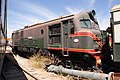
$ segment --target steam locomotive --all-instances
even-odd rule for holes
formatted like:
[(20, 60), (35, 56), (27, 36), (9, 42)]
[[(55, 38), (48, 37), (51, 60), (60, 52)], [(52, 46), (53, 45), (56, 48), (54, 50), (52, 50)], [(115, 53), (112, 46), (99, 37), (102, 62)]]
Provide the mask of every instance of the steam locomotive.
[(102, 36), (103, 38), (102, 32), (101, 32), (96, 18), (95, 17), (96, 14), (94, 10), (91, 11), (83, 12), (76, 14), (68, 15), (59, 17), (59, 18), (45, 22), (41, 23), (34, 24), (29, 26), (25, 26), (23, 29), (17, 30), (12, 33), (13, 45), (13, 51), (14, 53), (19, 52), (29, 52), (27, 53), (22, 53), (22, 55), (27, 55), (31, 53), (44, 52), (46, 53), (44, 54), (48, 54), (53, 55), (57, 62), (55, 63), (57, 64), (61, 64), (66, 67), (71, 68), (77, 68), (75, 67), (82, 69), (91, 69), (98, 66), (101, 60), (100, 61), (100, 56), (101, 52), (100, 52), (102, 45)]

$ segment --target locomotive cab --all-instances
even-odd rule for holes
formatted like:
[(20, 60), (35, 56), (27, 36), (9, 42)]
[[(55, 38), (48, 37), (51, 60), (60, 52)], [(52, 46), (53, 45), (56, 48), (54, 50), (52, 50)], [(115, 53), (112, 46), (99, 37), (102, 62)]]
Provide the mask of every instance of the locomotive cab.
[(94, 16), (95, 16), (95, 11), (93, 10), (91, 11), (86, 13), (82, 13), (75, 16), (76, 18), (74, 19), (75, 23), (75, 30), (74, 34), (71, 34), (70, 37), (71, 37), (70, 42), (71, 40), (69, 47), (74, 49), (76, 53), (78, 51), (80, 53), (84, 53), (85, 55), (83, 56), (87, 56), (86, 55), (90, 57), (92, 59), (90, 59), (91, 61), (94, 60), (92, 61), (96, 63), (92, 63), (97, 66), (101, 62), (100, 57), (99, 57), (101, 53), (100, 54), (100, 50), (102, 45), (102, 37), (99, 27), (98, 23)]

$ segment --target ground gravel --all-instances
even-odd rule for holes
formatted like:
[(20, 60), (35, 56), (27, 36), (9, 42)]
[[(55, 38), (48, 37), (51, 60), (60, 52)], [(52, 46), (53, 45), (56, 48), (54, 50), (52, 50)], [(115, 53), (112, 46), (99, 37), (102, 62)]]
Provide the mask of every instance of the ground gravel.
[[(66, 77), (61, 75), (58, 75), (54, 73), (45, 71), (44, 69), (38, 69), (31, 67), (31, 65), (29, 63), (29, 59), (24, 58), (17, 55), (15, 56), (14, 56), (18, 63), (21, 67), (22, 68), (31, 74), (39, 80), (72, 80), (72, 78), (67, 76)], [(28, 80), (35, 80), (33, 78), (26, 74), (25, 75), (27, 76)]]

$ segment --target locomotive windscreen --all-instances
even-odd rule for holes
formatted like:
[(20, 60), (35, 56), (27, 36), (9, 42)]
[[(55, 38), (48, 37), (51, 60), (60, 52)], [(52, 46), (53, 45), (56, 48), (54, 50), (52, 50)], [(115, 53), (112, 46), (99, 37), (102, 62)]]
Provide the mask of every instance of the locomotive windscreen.
[(81, 20), (80, 21), (81, 27), (84, 28), (91, 28), (91, 23), (89, 19), (83, 19)]

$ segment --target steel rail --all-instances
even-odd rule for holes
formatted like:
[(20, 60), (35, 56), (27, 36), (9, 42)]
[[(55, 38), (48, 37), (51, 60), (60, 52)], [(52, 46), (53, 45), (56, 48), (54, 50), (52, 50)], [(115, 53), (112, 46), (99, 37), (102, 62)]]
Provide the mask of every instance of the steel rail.
[[(40, 80), (38, 79), (34, 76), (32, 75), (28, 72), (22, 68), (16, 63), (13, 61), (12, 62), (12, 58), (11, 60), (8, 56), (6, 56), (8, 59), (20, 69), (30, 76), (36, 80)], [(14, 54), (9, 51), (13, 56)]]

